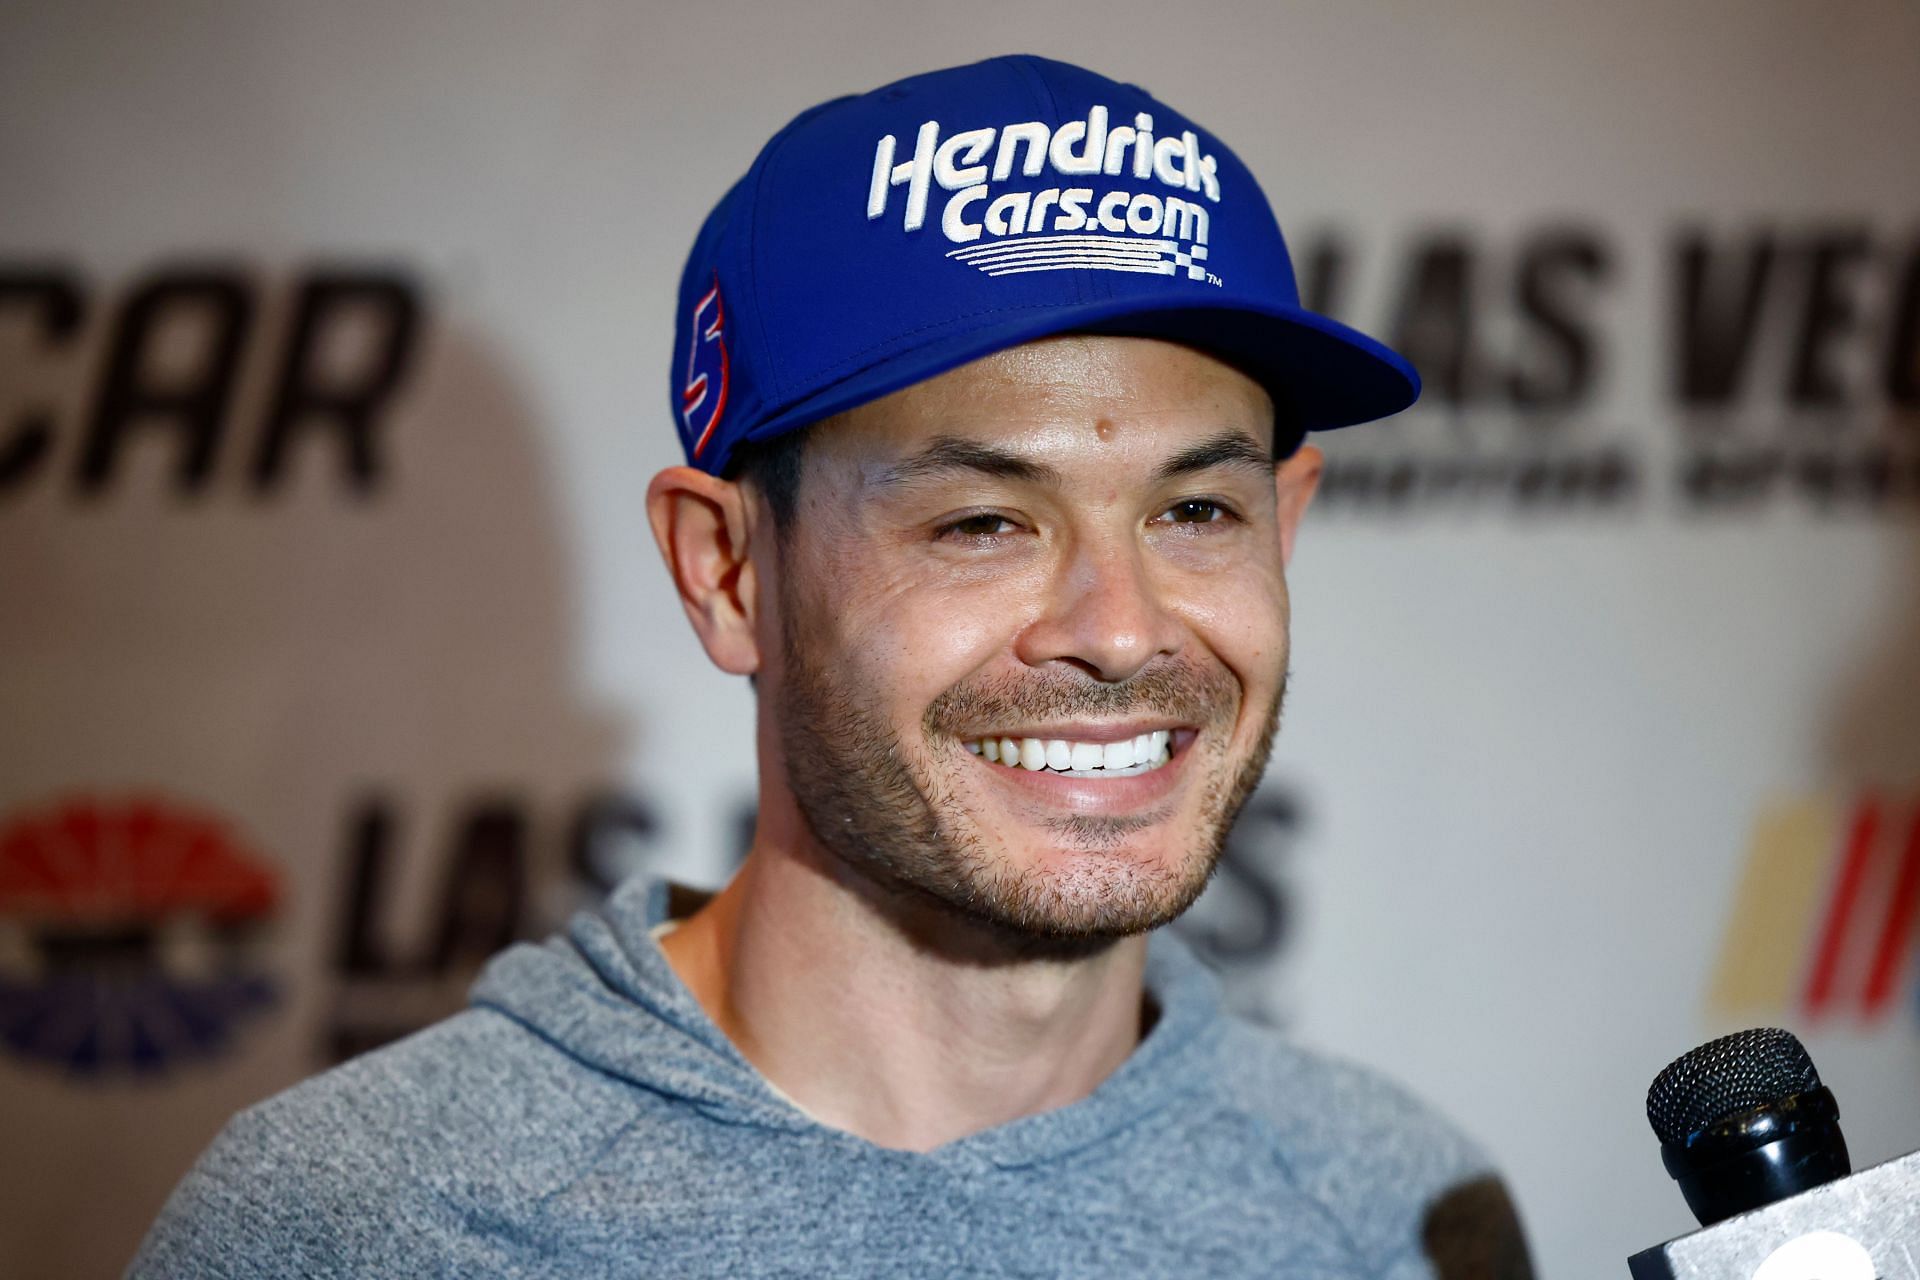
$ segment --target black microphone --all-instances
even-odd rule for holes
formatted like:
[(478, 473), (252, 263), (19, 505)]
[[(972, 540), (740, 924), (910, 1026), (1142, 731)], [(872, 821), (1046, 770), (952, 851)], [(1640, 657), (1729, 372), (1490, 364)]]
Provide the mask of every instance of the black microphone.
[(1658, 1074), (1647, 1094), (1647, 1117), (1661, 1143), (1662, 1160), (1704, 1229), (1635, 1255), (1628, 1261), (1635, 1280), (1738, 1277), (1744, 1280), (1920, 1280), (1920, 1155), (1910, 1155), (1853, 1176), (1836, 1103), (1800, 1042), (1788, 1031), (1766, 1027), (1723, 1037), (1688, 1052)]
[(1774, 1027), (1736, 1033), (1693, 1049), (1660, 1072), (1648, 1090), (1647, 1117), (1660, 1141), (1663, 1162), (1699, 1221), (1705, 1226), (1850, 1174), (1851, 1167), (1833, 1095), (1823, 1085), (1806, 1050), (1792, 1033)]

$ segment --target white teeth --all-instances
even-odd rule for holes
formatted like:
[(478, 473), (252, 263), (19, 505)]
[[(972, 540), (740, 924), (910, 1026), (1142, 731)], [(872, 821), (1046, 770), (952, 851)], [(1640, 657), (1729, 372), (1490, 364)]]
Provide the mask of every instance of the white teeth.
[(1035, 771), (1045, 770), (1094, 777), (1101, 772), (1134, 774), (1162, 767), (1170, 758), (1171, 731), (1160, 729), (1108, 744), (1058, 739), (992, 737), (966, 742), (967, 750), (997, 764)]

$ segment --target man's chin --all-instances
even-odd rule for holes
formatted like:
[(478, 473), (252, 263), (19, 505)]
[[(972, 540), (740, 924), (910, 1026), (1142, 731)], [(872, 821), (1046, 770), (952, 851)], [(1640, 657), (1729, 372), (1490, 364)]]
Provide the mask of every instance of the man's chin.
[(1121, 836), (1097, 848), (1076, 844), (1051, 846), (1014, 856), (969, 879), (968, 890), (955, 904), (963, 914), (1008, 936), (1040, 942), (1102, 944), (1141, 934), (1175, 920), (1200, 896), (1212, 872), (1213, 858), (1197, 858), (1194, 851), (1156, 848), (1157, 842), (1139, 840), (1137, 832), (1131, 840)]

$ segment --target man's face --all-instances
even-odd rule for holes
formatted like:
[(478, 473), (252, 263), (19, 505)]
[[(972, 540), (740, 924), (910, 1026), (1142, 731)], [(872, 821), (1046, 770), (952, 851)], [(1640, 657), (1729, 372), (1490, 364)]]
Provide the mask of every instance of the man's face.
[(1142, 931), (1178, 916), (1204, 888), (1233, 818), (1265, 768), (1289, 654), (1283, 546), (1317, 476), (1313, 452), (1277, 473), (1271, 461), (1273, 409), (1262, 387), (1224, 363), (1179, 345), (1141, 338), (1073, 337), (1046, 340), (991, 356), (811, 428), (797, 514), (774, 565), (778, 608), (761, 612), (761, 696), (796, 804), (819, 840), (848, 870), (1019, 939), (1102, 940)]

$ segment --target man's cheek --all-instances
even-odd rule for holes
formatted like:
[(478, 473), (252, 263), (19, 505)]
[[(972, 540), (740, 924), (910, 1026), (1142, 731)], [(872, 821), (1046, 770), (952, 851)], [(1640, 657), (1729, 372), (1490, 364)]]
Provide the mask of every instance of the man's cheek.
[(1288, 640), (1289, 608), (1284, 582), (1277, 577), (1259, 576), (1242, 582), (1236, 591), (1211, 590), (1191, 592), (1183, 602), (1182, 611), (1193, 633), (1245, 682), (1285, 663)]
[(1015, 579), (931, 584), (904, 578), (867, 597), (842, 615), (851, 641), (860, 648), (872, 647), (885, 654), (887, 664), (910, 671), (909, 685), (918, 688), (932, 682), (934, 692), (940, 692), (1007, 649), (1029, 611)]

